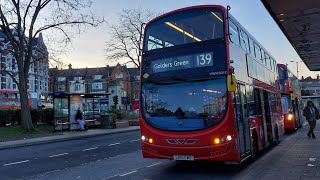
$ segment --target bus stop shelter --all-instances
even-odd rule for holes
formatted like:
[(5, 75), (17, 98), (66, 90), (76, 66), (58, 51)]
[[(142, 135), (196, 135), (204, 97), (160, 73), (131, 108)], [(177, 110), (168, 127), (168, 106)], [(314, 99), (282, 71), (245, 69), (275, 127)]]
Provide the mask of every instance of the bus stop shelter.
[(306, 65), (310, 71), (320, 71), (320, 0), (261, 0), (261, 1), (270, 14), (296, 51), (302, 60)]
[(81, 129), (78, 123), (75, 119), (76, 112), (79, 107), (82, 112), (84, 119), (87, 124), (96, 125), (103, 125), (101, 120), (103, 115), (107, 116), (109, 111), (109, 100), (108, 96), (111, 94), (107, 93), (81, 93), (83, 94), (76, 93), (71, 93), (57, 92), (49, 94), (53, 97), (54, 122), (54, 131), (65, 130), (72, 130)]

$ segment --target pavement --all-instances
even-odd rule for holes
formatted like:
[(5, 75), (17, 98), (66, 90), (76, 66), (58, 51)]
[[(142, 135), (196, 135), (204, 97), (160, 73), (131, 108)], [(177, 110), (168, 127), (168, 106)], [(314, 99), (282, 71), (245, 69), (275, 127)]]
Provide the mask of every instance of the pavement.
[(57, 133), (57, 134), (50, 136), (43, 137), (18, 140), (2, 142), (0, 144), (0, 150), (3, 149), (13, 148), (17, 147), (28, 146), (39, 144), (49, 143), (62, 141), (66, 141), (75, 139), (79, 139), (98, 136), (117, 133), (127, 132), (132, 131), (136, 131), (140, 130), (140, 126), (130, 126), (126, 128), (108, 129), (90, 129), (87, 131), (62, 131)]
[(271, 180), (269, 179), (292, 180), (320, 180), (320, 122), (318, 119), (315, 133), (316, 139), (309, 138), (307, 135), (309, 129), (309, 125), (305, 122), (303, 127), (299, 129), (295, 132), (289, 135), (277, 146), (269, 150), (266, 150), (266, 153), (250, 166), (242, 171), (236, 179), (246, 180), (248, 179)]

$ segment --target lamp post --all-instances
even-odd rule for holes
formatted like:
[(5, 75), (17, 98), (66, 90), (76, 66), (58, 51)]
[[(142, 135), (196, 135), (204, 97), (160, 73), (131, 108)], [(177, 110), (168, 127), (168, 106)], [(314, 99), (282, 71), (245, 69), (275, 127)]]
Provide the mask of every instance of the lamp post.
[(289, 61), (291, 62), (295, 62), (297, 66), (297, 77), (299, 80), (299, 71), (298, 64), (303, 61)]

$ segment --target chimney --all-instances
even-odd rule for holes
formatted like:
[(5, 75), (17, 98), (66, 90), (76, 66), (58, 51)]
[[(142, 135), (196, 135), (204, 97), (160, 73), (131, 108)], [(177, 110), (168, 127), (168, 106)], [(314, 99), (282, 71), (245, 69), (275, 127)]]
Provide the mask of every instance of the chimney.
[(301, 79), (304, 80), (304, 76), (302, 76)]
[(319, 80), (319, 74), (317, 74), (317, 80)]
[(68, 66), (68, 69), (72, 69), (72, 67), (71, 62)]

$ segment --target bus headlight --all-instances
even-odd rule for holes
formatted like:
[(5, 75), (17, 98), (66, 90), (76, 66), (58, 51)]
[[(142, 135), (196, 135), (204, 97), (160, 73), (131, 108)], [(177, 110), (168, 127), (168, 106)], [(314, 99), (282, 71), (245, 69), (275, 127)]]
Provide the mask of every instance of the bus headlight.
[(153, 138), (149, 138), (143, 135), (142, 134), (141, 139), (143, 142), (147, 142), (151, 144), (154, 142)]
[(230, 142), (232, 139), (232, 135), (226, 135), (224, 136), (220, 137), (222, 138), (214, 138), (213, 141), (214, 144), (218, 144)]
[(287, 116), (287, 120), (292, 120), (293, 119), (293, 115), (292, 114), (288, 114)]
[(231, 141), (232, 140), (232, 136), (231, 135), (227, 135), (226, 138), (227, 141)]

